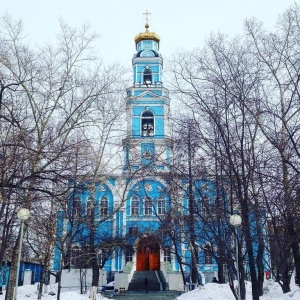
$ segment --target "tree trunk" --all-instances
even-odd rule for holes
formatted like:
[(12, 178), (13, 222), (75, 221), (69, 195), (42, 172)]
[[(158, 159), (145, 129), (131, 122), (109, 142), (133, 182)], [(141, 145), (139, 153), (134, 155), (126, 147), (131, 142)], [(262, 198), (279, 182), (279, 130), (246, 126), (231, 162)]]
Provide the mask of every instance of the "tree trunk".
[[(98, 288), (100, 272), (99, 271), (99, 267), (97, 259), (96, 251), (95, 246), (95, 205), (94, 201), (95, 200), (91, 201), (91, 205), (90, 226), (90, 243), (89, 247), (90, 251), (90, 254), (92, 257), (90, 262), (92, 270), (92, 285), (91, 292), (89, 297), (93, 300), (96, 300), (97, 288)], [(93, 195), (95, 194), (94, 192)]]
[(219, 262), (217, 263), (218, 267), (218, 277), (219, 283), (225, 283), (224, 272), (223, 267), (224, 269), (224, 267), (223, 263)]
[(43, 288), (43, 281), (42, 278), (44, 278), (43, 276), (45, 275), (43, 273), (41, 277), (43, 277), (41, 278), (40, 277), (39, 287), (38, 294), (38, 298), (36, 299), (41, 299), (42, 298)]
[(57, 300), (60, 300), (61, 286), (61, 281), (62, 269), (61, 267), (58, 275), (58, 287), (57, 296)]
[(258, 288), (259, 296), (262, 296), (263, 294), (264, 273), (263, 257), (264, 249), (264, 245), (261, 244), (261, 242), (259, 242), (257, 258), (256, 263), (257, 267), (258, 281)]
[[(257, 277), (255, 259), (254, 254), (253, 243), (251, 235), (251, 229), (249, 221), (249, 216), (248, 205), (244, 203), (244, 210), (242, 214), (243, 218), (243, 223), (244, 223), (243, 227), (245, 235), (246, 248), (248, 253), (249, 264), (250, 272), (250, 276), (252, 284), (252, 299), (255, 300), (259, 300), (259, 296), (258, 281)], [(244, 293), (242, 299), (245, 299), (245, 295)]]
[(287, 265), (282, 272), (282, 281), (281, 279), (282, 283), (282, 287), (283, 293), (287, 293), (291, 291), (290, 286), (290, 277)]
[(176, 241), (176, 238), (172, 235), (171, 234), (172, 241), (175, 248), (175, 253), (180, 269), (180, 270), (182, 277), (184, 287), (186, 285), (184, 271), (182, 263), (182, 257), (179, 252), (178, 249)]
[(299, 287), (300, 285), (300, 260), (299, 247), (299, 243), (295, 240), (292, 246), (293, 248), (293, 253), (295, 265), (295, 271), (296, 281)]
[[(264, 217), (265, 216), (261, 216), (261, 212), (256, 210), (255, 214), (256, 218), (256, 222), (255, 223), (258, 240), (258, 246), (256, 259), (257, 273), (257, 287), (259, 296), (263, 295), (264, 272), (264, 262), (263, 264), (264, 259), (265, 243), (263, 239), (263, 235), (262, 230), (261, 221)], [(256, 203), (256, 206), (259, 207), (258, 203)]]
[(300, 267), (300, 257), (299, 240), (296, 232), (295, 232), (293, 219), (292, 217), (288, 217), (288, 227), (289, 235), (292, 241), (293, 241), (291, 247), (292, 247), (292, 251), (295, 267), (296, 278), (298, 279), (298, 283), (299, 285)]
[(198, 255), (196, 243), (196, 238), (194, 220), (194, 206), (195, 204), (193, 192), (193, 183), (192, 164), (193, 158), (191, 140), (191, 134), (192, 126), (189, 122), (188, 127), (188, 134), (187, 138), (188, 154), (188, 198), (189, 206), (189, 219), (188, 223), (190, 236), (190, 243), (191, 259), (190, 272), (191, 284), (196, 283), (201, 284), (199, 277), (197, 266), (198, 262)]
[(5, 296), (5, 300), (13, 300), (15, 283), (16, 279), (17, 270), (18, 258), (19, 240), (20, 240), (21, 228), (20, 228), (18, 236), (14, 246), (11, 261), (11, 265), (10, 270), (9, 279), (7, 287)]

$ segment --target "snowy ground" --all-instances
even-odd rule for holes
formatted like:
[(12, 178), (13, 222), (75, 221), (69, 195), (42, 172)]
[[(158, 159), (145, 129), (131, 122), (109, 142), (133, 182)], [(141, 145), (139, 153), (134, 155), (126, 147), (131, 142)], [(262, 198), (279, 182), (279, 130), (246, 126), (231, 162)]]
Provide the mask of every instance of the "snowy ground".
[[(198, 287), (197, 289), (187, 293), (185, 293), (178, 297), (177, 300), (222, 300), (235, 300), (235, 299), (228, 285), (226, 284), (209, 283), (205, 285), (200, 289)], [(264, 296), (260, 297), (261, 300), (269, 300), (273, 299), (278, 300), (300, 300), (300, 287), (294, 287), (291, 292), (283, 295), (282, 291), (279, 285), (271, 280), (270, 280), (265, 283), (264, 290)], [(37, 299), (37, 285), (29, 285), (25, 286), (18, 287), (18, 300)], [(81, 295), (77, 292), (61, 292), (61, 300), (87, 300), (89, 295)], [(50, 285), (48, 292), (53, 292), (55, 295), (43, 294), (42, 300), (52, 300), (56, 299), (56, 291), (57, 289), (56, 285)], [(247, 298), (248, 300), (252, 299), (251, 294), (251, 288), (250, 283), (247, 287)], [(107, 299), (99, 294), (97, 298), (103, 300)], [(0, 298), (0, 300), (5, 298), (3, 294)]]
[[(233, 295), (228, 284), (207, 283), (200, 289), (195, 290), (181, 295), (177, 300), (200, 300), (198, 299), (205, 300), (235, 300)], [(269, 300), (273, 299), (280, 300), (300, 300), (300, 291), (299, 287), (294, 287), (290, 293), (284, 294), (283, 295), (282, 290), (279, 284), (271, 280), (265, 282), (264, 287), (264, 295), (259, 300)], [(250, 282), (246, 287), (246, 299), (248, 300), (252, 299), (251, 286)]]

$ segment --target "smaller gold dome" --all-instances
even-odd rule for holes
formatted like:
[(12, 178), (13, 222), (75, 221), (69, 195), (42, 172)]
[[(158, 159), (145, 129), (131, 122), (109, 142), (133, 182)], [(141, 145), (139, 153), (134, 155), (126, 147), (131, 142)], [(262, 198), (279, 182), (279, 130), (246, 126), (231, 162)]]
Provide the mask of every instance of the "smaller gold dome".
[(142, 40), (153, 40), (159, 43), (160, 39), (160, 36), (158, 35), (154, 32), (147, 32), (146, 30), (146, 32), (138, 34), (135, 38), (135, 42), (137, 43), (141, 41)]
[(138, 34), (135, 38), (135, 43), (137, 43), (141, 41), (142, 40), (153, 40), (159, 43), (161, 37), (154, 32), (149, 32), (149, 25), (147, 22), (145, 25), (146, 31), (143, 33)]

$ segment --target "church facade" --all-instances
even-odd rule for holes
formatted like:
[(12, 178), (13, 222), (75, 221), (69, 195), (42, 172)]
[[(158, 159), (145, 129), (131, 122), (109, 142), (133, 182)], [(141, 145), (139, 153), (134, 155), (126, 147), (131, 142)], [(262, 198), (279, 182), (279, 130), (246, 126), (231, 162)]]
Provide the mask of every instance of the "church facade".
[[(135, 36), (136, 51), (132, 60), (133, 82), (132, 86), (127, 89), (126, 103), (127, 125), (127, 133), (123, 140), (125, 162), (122, 176), (109, 176), (101, 181), (93, 183), (93, 192), (84, 184), (73, 191), (69, 201), (73, 216), (88, 216), (93, 202), (95, 208), (96, 240), (99, 244), (99, 256), (107, 255), (104, 265), (107, 274), (114, 274), (120, 272), (125, 272), (151, 270), (160, 270), (165, 273), (184, 272), (187, 276), (190, 272), (191, 252), (185, 224), (178, 222), (174, 216), (177, 212), (188, 216), (188, 205), (187, 180), (183, 178), (171, 178), (172, 148), (173, 144), (170, 127), (170, 102), (169, 93), (163, 83), (163, 59), (160, 53), (160, 37), (154, 32), (150, 32), (148, 23), (145, 24), (146, 31)], [(69, 267), (76, 267), (76, 257), (88, 239), (89, 231), (82, 223), (72, 235), (71, 245), (72, 249), (69, 253)], [(202, 282), (211, 280), (217, 273), (217, 265), (212, 256), (199, 250), (198, 259), (196, 265), (202, 277)], [(198, 180), (195, 184), (198, 191), (193, 197), (209, 200), (215, 198), (215, 190), (213, 182), (206, 180)], [(65, 212), (58, 215), (57, 235), (62, 241), (66, 230), (70, 227), (70, 222), (66, 217)], [(105, 248), (105, 242), (113, 237), (123, 240), (123, 244), (114, 248), (113, 252), (108, 254)], [(57, 247), (55, 251), (53, 270), (59, 270), (61, 266), (61, 260), (62, 251)], [(201, 246), (205, 241), (197, 241)], [(175, 188), (180, 185), (181, 189)]]

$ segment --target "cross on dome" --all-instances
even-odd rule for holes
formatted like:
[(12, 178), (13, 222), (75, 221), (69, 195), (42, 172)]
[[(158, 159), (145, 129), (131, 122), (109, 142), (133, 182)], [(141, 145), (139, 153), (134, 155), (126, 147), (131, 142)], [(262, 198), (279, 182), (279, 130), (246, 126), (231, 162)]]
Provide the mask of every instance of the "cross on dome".
[(142, 14), (145, 15), (146, 19), (146, 25), (145, 23), (146, 32), (148, 32), (149, 25), (148, 21), (149, 23), (149, 18), (148, 18), (150, 14), (151, 16), (151, 14), (147, 9), (145, 13)]
[(142, 14), (145, 15), (146, 19), (146, 21), (145, 28), (146, 28), (145, 32), (143, 32), (139, 34), (135, 37), (135, 41), (136, 45), (136, 47), (138, 43), (143, 40), (150, 40), (154, 41), (158, 43), (158, 45), (157, 49), (159, 49), (159, 43), (160, 39), (159, 35), (158, 35), (154, 32), (149, 32), (149, 23), (148, 25), (149, 19), (149, 15), (151, 15), (151, 14), (147, 9), (146, 12)]

